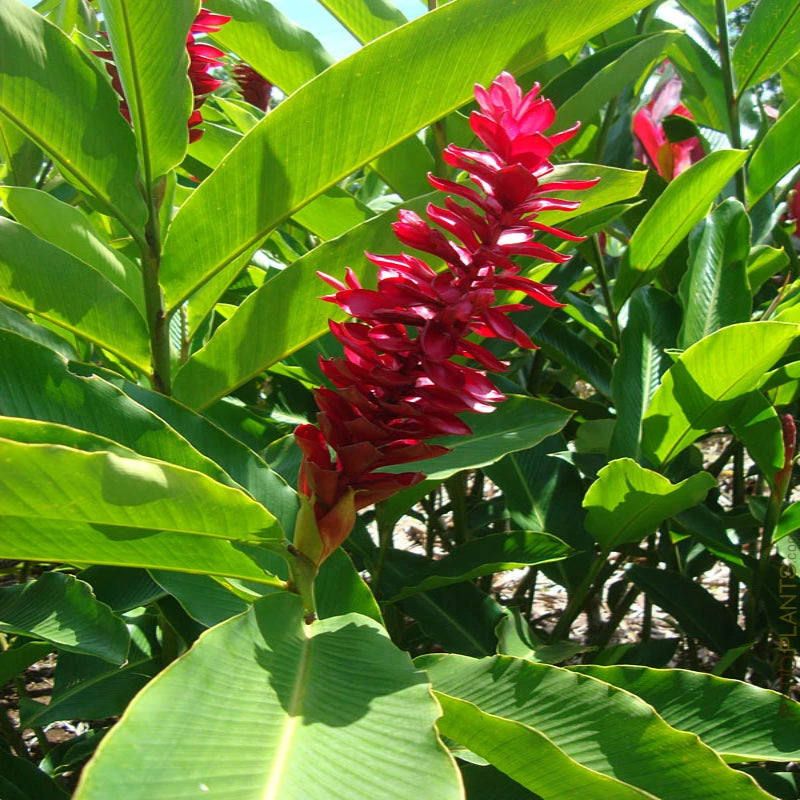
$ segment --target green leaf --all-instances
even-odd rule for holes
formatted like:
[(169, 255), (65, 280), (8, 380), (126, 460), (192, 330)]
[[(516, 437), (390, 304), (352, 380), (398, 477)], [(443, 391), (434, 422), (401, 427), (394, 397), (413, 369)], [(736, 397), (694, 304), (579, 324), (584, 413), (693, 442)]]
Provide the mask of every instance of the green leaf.
[(800, 502), (794, 502), (787, 506), (782, 512), (778, 521), (774, 539), (776, 542), (790, 534), (800, 531)]
[(555, 130), (561, 130), (572, 126), (577, 122), (591, 120), (608, 101), (618, 96), (628, 85), (637, 80), (646, 68), (659, 58), (665, 49), (683, 34), (679, 31), (655, 34), (630, 40), (625, 52), (609, 64), (587, 76), (586, 80), (559, 106), (553, 126)]
[(778, 249), (763, 245), (758, 245), (750, 250), (747, 266), (747, 274), (751, 295), (754, 296), (765, 282), (773, 275), (783, 270), (790, 260), (784, 249)]
[[(0, 344), (4, 357), (0, 365), (0, 378), (5, 391), (0, 398), (0, 414), (13, 418), (26, 417), (30, 420), (4, 420), (2, 424), (7, 438), (33, 442), (45, 442), (92, 450), (104, 449), (115, 450), (121, 455), (129, 455), (128, 450), (206, 474), (218, 481), (233, 485), (232, 481), (219, 465), (196, 450), (181, 436), (161, 419), (108, 383), (97, 377), (80, 377), (69, 369), (63, 358), (46, 348), (10, 332), (0, 331)], [(36, 426), (31, 420), (57, 424)], [(79, 365), (72, 365), (77, 372)]]
[(272, 4), (263, 0), (207, 0), (204, 6), (213, 12), (231, 16), (230, 20), (212, 38), (225, 49), (230, 49), (286, 94), (290, 94), (331, 65), (335, 60), (312, 34), (296, 25)]
[[(23, 226), (0, 217), (0, 300), (37, 315), (110, 351), (147, 374), (150, 364), (149, 337), (144, 317), (129, 298), (95, 269), (66, 252), (35, 236)], [(54, 273), (59, 276), (58, 282), (53, 280)]]
[(673, 363), (666, 350), (675, 347), (681, 318), (678, 306), (670, 296), (655, 287), (644, 286), (634, 293), (629, 304), (627, 323), (621, 334), (620, 355), (614, 366), (611, 386), (616, 418), (609, 451), (612, 458), (628, 456), (636, 460), (640, 459), (642, 420), (663, 375)]
[(236, 615), (249, 609), (249, 603), (237, 596), (212, 577), (203, 575), (197, 575), (159, 570), (150, 570), (151, 577), (168, 593), (177, 599), (188, 615), (208, 628)]
[(737, 88), (737, 95), (741, 96), (746, 89), (764, 80), (780, 70), (797, 53), (797, 43), (800, 39), (800, 2), (796, 0), (759, 0), (755, 7), (751, 16), (733, 50), (732, 62)]
[(720, 654), (742, 645), (746, 642), (745, 632), (739, 627), (728, 608), (692, 579), (679, 573), (635, 564), (626, 572), (630, 579), (645, 592), (654, 603), (675, 618), (685, 633), (696, 638), (708, 647)]
[(51, 700), (47, 705), (30, 700), (21, 704), (21, 724), (26, 727), (37, 725), (44, 726), (56, 721), (82, 719), (86, 720), (101, 719), (121, 714), (132, 698), (162, 668), (156, 633), (156, 621), (152, 615), (146, 613), (136, 617), (129, 617), (130, 647), (127, 660), (122, 667), (115, 667), (95, 657), (71, 653), (59, 654)]
[(621, 271), (614, 288), (615, 300), (619, 306), (637, 288), (654, 274), (666, 258), (687, 235), (697, 222), (705, 217), (712, 202), (745, 161), (747, 155), (746, 151), (730, 150), (719, 150), (705, 157), (670, 182), (645, 215), (631, 238), (626, 258), (621, 265)]
[(747, 202), (749, 207), (753, 206), (783, 177), (800, 162), (800, 154), (796, 145), (800, 136), (800, 101), (797, 101), (783, 113), (769, 129), (754, 151), (748, 166)]
[(115, 664), (122, 664), (126, 659), (130, 637), (124, 623), (104, 604), (96, 600), (89, 585), (72, 576), (48, 571), (32, 582), (0, 589), (0, 630), (47, 641), (61, 650), (92, 655)]
[(81, 50), (58, 28), (18, 0), (0, 0), (0, 114), (4, 114), (37, 144), (54, 158), (68, 177), (73, 177), (131, 230), (136, 230), (146, 219), (146, 207), (136, 185), (136, 154), (132, 131), (119, 112), (119, 98), (99, 72), (90, 66)]
[(66, 523), (79, 522), (107, 528), (111, 538), (117, 528), (119, 537), (141, 535), (153, 530), (253, 542), (277, 540), (280, 534), (274, 517), (240, 490), (222, 485), (203, 474), (151, 459), (123, 457), (110, 452), (85, 453), (59, 445), (19, 443), (3, 439), (0, 443), (0, 459), (6, 466), (0, 479), (4, 492), (0, 498), (0, 514), (34, 521), (39, 519)]
[(745, 446), (749, 454), (770, 485), (774, 485), (774, 476), (783, 466), (785, 457), (781, 422), (772, 404), (758, 391), (753, 391), (747, 395), (736, 416), (729, 421), (729, 426), (734, 434)]
[(491, 414), (467, 414), (465, 418), (472, 431), (470, 436), (454, 436), (435, 438), (431, 442), (452, 448), (448, 454), (427, 460), (384, 468), (383, 472), (402, 472), (420, 470), (431, 480), (442, 480), (464, 469), (476, 469), (493, 463), (509, 453), (529, 448), (561, 430), (567, 424), (573, 412), (542, 400), (510, 394)]
[[(240, 800), (325, 799), (337, 796), (343, 785), (358, 795), (407, 800), (424, 784), (426, 793), (445, 800), (462, 797), (456, 766), (439, 741), (433, 725), (440, 712), (423, 675), (413, 669), (409, 657), (394, 646), (381, 626), (367, 618), (353, 613), (304, 626), (301, 601), (294, 595), (276, 594), (257, 601), (250, 612), (226, 622), (204, 635), (193, 648), (157, 677), (128, 708), (124, 719), (105, 739), (82, 776), (75, 800), (131, 795), (132, 786), (139, 797), (189, 795), (199, 791)], [(148, 744), (132, 765), (129, 753), (145, 736)], [(203, 737), (187, 737), (181, 732), (203, 725)], [(235, 687), (229, 679), (237, 674)]]
[(78, 358), (74, 348), (68, 341), (41, 324), (37, 324), (23, 314), (0, 303), (0, 327), (3, 331), (18, 335), (11, 338), (25, 338), (56, 352), (64, 359), (69, 360)]
[(0, 747), (0, 795), (6, 800), (67, 800), (67, 794), (47, 775), (36, 767), (35, 763), (15, 757)]
[[(257, 455), (247, 446), (205, 417), (191, 411), (172, 399), (109, 373), (103, 373), (104, 382), (112, 383), (135, 403), (120, 403), (129, 409), (128, 414), (135, 413), (132, 409), (147, 409), (167, 424), (166, 430), (173, 430), (183, 437), (198, 451), (212, 461), (215, 467), (220, 468), (274, 515), (285, 532), (293, 532), (298, 503), (296, 492)], [(175, 460), (135, 447), (139, 453), (170, 461)], [(100, 386), (105, 387), (99, 378), (89, 378)], [(173, 461), (187, 467), (192, 465), (179, 461)]]
[(501, 488), (507, 510), (515, 526), (522, 529), (547, 531), (568, 544), (577, 551), (576, 555), (564, 561), (546, 565), (543, 569), (551, 579), (568, 588), (574, 588), (583, 578), (593, 553), (593, 539), (585, 530), (585, 512), (582, 507), (584, 491), (581, 477), (576, 468), (552, 454), (566, 449), (566, 443), (561, 436), (554, 436), (531, 448), (506, 456), (500, 461), (486, 468), (486, 475)]
[(41, 149), (30, 139), (9, 119), (0, 115), (0, 153), (3, 163), (0, 169), (0, 181), (8, 185), (21, 186), (26, 186), (31, 184), (42, 167), (43, 157)]
[(383, 624), (380, 608), (372, 592), (356, 569), (348, 555), (342, 548), (339, 548), (325, 560), (315, 581), (315, 594), (318, 616), (322, 619), (353, 613), (361, 614)]
[(133, 568), (95, 565), (82, 570), (79, 577), (83, 581), (89, 584), (98, 600), (107, 604), (116, 612), (125, 612), (158, 600), (166, 594), (162, 588), (152, 580), (147, 570)]
[(594, 800), (633, 800), (637, 798), (654, 798), (652, 794), (641, 792), (623, 782), (598, 773), (582, 765), (570, 757), (545, 735), (529, 726), (501, 716), (487, 713), (474, 704), (438, 691), (434, 693), (442, 707), (444, 715), (437, 725), (442, 734), (468, 748), (474, 753), (488, 760), (491, 764), (539, 797), (554, 797), (589, 793)]
[(786, 351), (798, 334), (798, 328), (795, 324), (775, 322), (751, 322), (726, 327), (699, 341), (682, 354), (665, 375), (651, 402), (643, 423), (642, 450), (653, 463), (664, 465), (702, 434), (735, 420), (746, 395), (757, 387), (766, 372)]
[(0, 653), (0, 681), (5, 684), (21, 673), (31, 665), (42, 659), (55, 649), (49, 643), (39, 642), (29, 642), (23, 639), (18, 639), (9, 647)]
[(396, 601), (420, 592), (473, 579), (477, 577), (520, 567), (556, 561), (569, 557), (573, 551), (567, 545), (546, 533), (526, 531), (513, 531), (508, 533), (493, 534), (482, 536), (455, 548), (447, 555), (440, 559), (426, 563), (417, 573), (406, 574), (402, 578), (409, 583), (391, 600)]
[(679, 294), (684, 313), (677, 346), (685, 349), (714, 331), (729, 325), (750, 320), (751, 301), (746, 268), (750, 247), (750, 220), (739, 200), (728, 198), (716, 208), (690, 235), (688, 269), (680, 283)]
[(708, 674), (675, 669), (661, 670), (631, 666), (600, 667), (579, 665), (567, 669), (588, 675), (637, 695), (654, 708), (671, 727), (698, 735), (703, 743), (714, 750), (729, 762), (754, 761), (795, 761), (800, 753), (800, 705), (784, 695), (743, 682), (718, 677)]
[(118, 73), (129, 108), (146, 189), (150, 191), (155, 180), (183, 161), (188, 143), (187, 122), (192, 109), (193, 96), (188, 76), (189, 58), (186, 47), (187, 34), (201, 4), (194, 0), (173, 0), (169, 4), (156, 0), (99, 0)]
[[(623, 791), (633, 792), (632, 796), (705, 800), (710, 797), (768, 798), (748, 777), (729, 769), (716, 754), (693, 735), (675, 730), (662, 720), (651, 707), (637, 697), (600, 681), (557, 667), (504, 656), (476, 660), (459, 656), (420, 656), (415, 663), (428, 672), (435, 691), (473, 705), (486, 715), (514, 722), (547, 738), (570, 758), (584, 767), (619, 781), (614, 798), (626, 796)], [(524, 759), (546, 780), (556, 771), (550, 762), (528, 757)], [(575, 792), (557, 791), (544, 796), (574, 796)], [(451, 736), (480, 755), (489, 756), (455, 736)], [(450, 736), (446, 728), (447, 710), (445, 705), (445, 718), (439, 723), (444, 734)], [(479, 735), (469, 733), (476, 725), (460, 729), (477, 739)]]
[[(588, 14), (580, 0), (567, 0), (556, 5), (539, 0), (523, 4), (498, 4), (490, 0), (459, 0), (381, 37), (324, 72), (273, 110), (241, 140), (218, 169), (192, 194), (175, 217), (165, 244), (161, 278), (170, 311), (231, 262), (254, 249), (274, 227), (327, 188), (397, 143), (471, 99), (474, 80), (489, 81), (503, 68), (526, 71), (579, 44), (594, 32), (602, 31), (646, 4), (641, 0), (597, 0)], [(422, 81), (436, 86), (436, 91), (419, 93), (419, 82), (395, 67), (397, 63), (410, 64)], [(390, 104), (372, 102), (375, 97), (392, 99)]]
[(321, 4), (327, 8), (342, 24), (348, 31), (362, 43), (368, 42), (382, 35), (407, 22), (406, 18), (401, 11), (385, 0), (321, 0)]
[[(494, 598), (483, 592), (474, 583), (462, 582), (413, 595), (398, 602), (398, 606), (404, 614), (416, 620), (424, 633), (448, 651), (477, 656), (488, 655), (495, 652), (497, 643), (495, 629), (503, 614), (503, 609)], [(424, 568), (425, 557), (406, 551), (391, 549), (386, 554), (379, 587), (382, 596), (391, 597), (398, 593), (408, 582), (406, 576), (417, 574)]]
[(118, 251), (109, 246), (79, 208), (63, 203), (51, 195), (35, 189), (21, 188), (0, 189), (4, 205), (17, 221), (38, 237), (56, 246), (92, 267), (127, 295), (142, 313), (144, 302), (141, 273), (139, 267)]
[(560, 321), (550, 317), (531, 335), (535, 342), (548, 357), (572, 372), (608, 398), (612, 392), (610, 387), (612, 372), (610, 361), (599, 352), (598, 348), (594, 347)]
[(594, 535), (602, 550), (607, 553), (625, 543), (636, 542), (655, 531), (661, 522), (702, 501), (710, 488), (716, 486), (716, 479), (707, 472), (699, 472), (677, 484), (673, 484), (665, 477), (642, 467), (630, 458), (614, 460), (598, 472), (598, 477), (587, 492), (583, 505), (587, 509), (586, 528)]
[(274, 542), (282, 539), (282, 531), (273, 516), (238, 489), (222, 485), (202, 474), (159, 461), (127, 458), (107, 452), (84, 453), (57, 445), (23, 444), (0, 439), (0, 460), (14, 467), (4, 469), (0, 485), (5, 490), (0, 499), (0, 513), (4, 517), (0, 532), (0, 554), (22, 560), (91, 563), (154, 568), (232, 576), (275, 585), (281, 582), (268, 573), (277, 557), (245, 542)]

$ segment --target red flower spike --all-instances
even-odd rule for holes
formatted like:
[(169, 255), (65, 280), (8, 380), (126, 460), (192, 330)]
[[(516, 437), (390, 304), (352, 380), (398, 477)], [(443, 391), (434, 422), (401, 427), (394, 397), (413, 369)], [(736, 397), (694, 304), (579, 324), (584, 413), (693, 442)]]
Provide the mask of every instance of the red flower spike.
[(244, 100), (265, 112), (268, 111), (273, 84), (267, 80), (248, 64), (240, 63), (233, 68), (233, 76), (238, 84)]
[[(504, 398), (486, 374), (505, 371), (509, 365), (469, 338), (473, 333), (532, 349), (533, 341), (506, 315), (529, 307), (519, 302), (500, 302), (496, 292), (515, 292), (552, 308), (561, 305), (552, 294), (555, 288), (521, 276), (512, 256), (523, 255), (557, 263), (569, 258), (536, 241), (539, 231), (572, 242), (583, 238), (535, 220), (542, 211), (575, 209), (580, 203), (547, 197), (548, 192), (589, 189), (596, 181), (546, 181), (553, 168), (550, 158), (555, 146), (573, 136), (578, 127), (547, 136), (543, 132), (557, 116), (551, 101), (538, 97), (538, 85), (525, 95), (509, 73), (503, 73), (487, 88), (474, 88), (480, 111), (474, 112), (469, 123), (488, 150), (463, 149), (450, 144), (443, 153), (446, 162), (467, 172), (475, 188), (429, 175), (431, 185), (466, 200), (469, 206), (447, 198), (443, 207), (428, 205), (427, 221), (411, 210), (401, 210), (393, 227), (399, 242), (445, 261), (445, 269), (438, 273), (422, 259), (409, 255), (365, 255), (377, 268), (377, 289), (365, 289), (349, 267), (344, 280), (318, 273), (335, 291), (325, 298), (356, 319), (350, 323), (330, 322), (331, 331), (344, 348), (344, 357), (319, 361), (322, 370), (335, 388), (316, 389), (317, 425), (300, 425), (295, 434), (303, 453), (298, 490), (311, 505), (323, 546), (312, 545), (305, 555), (318, 566), (346, 537), (345, 526), (355, 518), (349, 513), (386, 498), (424, 479), (422, 472), (382, 473), (382, 467), (428, 459), (448, 451), (425, 440), (444, 435), (468, 435), (471, 429), (456, 413), (490, 413)], [(303, 534), (295, 544), (302, 552)]]
[[(194, 98), (193, 110), (187, 121), (189, 143), (195, 142), (203, 136), (203, 130), (197, 127), (203, 120), (199, 110), (205, 101), (207, 95), (221, 86), (223, 82), (209, 74), (209, 69), (223, 65), (224, 52), (208, 44), (196, 42), (194, 38), (196, 34), (214, 33), (219, 31), (222, 26), (231, 20), (230, 16), (217, 14), (201, 9), (192, 24), (186, 42), (186, 47), (189, 57), (188, 73)], [(106, 61), (106, 69), (112, 79), (112, 86), (122, 99), (120, 103), (120, 114), (131, 124), (130, 110), (124, 95), (117, 68), (113, 60), (113, 53), (106, 51), (92, 51), (94, 55)]]

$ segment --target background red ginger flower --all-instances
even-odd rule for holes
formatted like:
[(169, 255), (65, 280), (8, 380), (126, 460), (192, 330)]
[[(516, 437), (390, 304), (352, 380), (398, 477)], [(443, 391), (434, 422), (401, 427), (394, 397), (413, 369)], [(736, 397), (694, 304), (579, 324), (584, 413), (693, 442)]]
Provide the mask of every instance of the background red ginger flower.
[(447, 268), (438, 273), (422, 259), (405, 253), (389, 256), (365, 254), (378, 268), (377, 290), (364, 289), (348, 267), (344, 281), (319, 273), (337, 291), (325, 299), (345, 310), (355, 321), (329, 324), (332, 332), (344, 347), (344, 357), (319, 361), (333, 387), (316, 389), (317, 425), (299, 425), (294, 436), (303, 453), (298, 491), (311, 500), (322, 544), (321, 553), (305, 553), (319, 564), (350, 534), (356, 511), (423, 480), (422, 472), (382, 473), (380, 468), (430, 458), (447, 452), (447, 448), (425, 441), (438, 436), (470, 434), (470, 427), (456, 415), (463, 412), (489, 413), (504, 398), (485, 373), (505, 371), (507, 364), (467, 336), (498, 338), (525, 348), (535, 347), (529, 336), (508, 318), (508, 313), (528, 308), (523, 303), (498, 304), (497, 291), (522, 292), (540, 304), (559, 306), (550, 287), (520, 276), (512, 256), (524, 255), (558, 263), (569, 258), (534, 240), (538, 231), (576, 242), (582, 238), (535, 221), (541, 211), (575, 209), (580, 203), (546, 196), (552, 191), (588, 189), (597, 181), (543, 181), (553, 168), (549, 158), (554, 148), (575, 134), (579, 126), (548, 136), (543, 133), (556, 117), (551, 101), (538, 97), (538, 83), (524, 96), (511, 75), (503, 72), (488, 89), (476, 85), (475, 94), (480, 110), (471, 114), (470, 126), (488, 150), (464, 149), (451, 144), (443, 151), (446, 162), (467, 172), (476, 188), (428, 175), (431, 185), (470, 202), (467, 206), (447, 197), (443, 207), (428, 205), (427, 214), (449, 237), (412, 211), (402, 210), (393, 230), (401, 243), (443, 259)]
[(245, 63), (238, 63), (233, 70), (233, 76), (238, 84), (244, 100), (265, 112), (269, 109), (269, 105), (273, 84), (266, 79), (252, 67)]
[(634, 153), (644, 164), (656, 170), (665, 180), (670, 181), (704, 156), (704, 151), (698, 137), (692, 137), (680, 142), (669, 142), (663, 127), (663, 120), (669, 115), (677, 115), (692, 119), (692, 115), (686, 107), (680, 103), (682, 84), (679, 78), (675, 76), (667, 80), (656, 92), (652, 100), (635, 114), (633, 122), (634, 140)]
[[(210, 69), (221, 65), (224, 54), (221, 50), (208, 44), (195, 41), (195, 35), (205, 33), (215, 33), (230, 20), (230, 16), (217, 14), (201, 9), (192, 24), (187, 39), (187, 50), (190, 61), (188, 71), (194, 99), (192, 112), (187, 121), (190, 142), (197, 141), (204, 133), (197, 126), (202, 123), (202, 116), (199, 110), (205, 101), (207, 95), (215, 90), (223, 83), (209, 74)], [(124, 94), (117, 67), (113, 61), (113, 54), (109, 51), (93, 51), (93, 54), (105, 60), (107, 70), (112, 79), (112, 86), (122, 99), (120, 103), (120, 112), (129, 123), (131, 123), (130, 109)]]

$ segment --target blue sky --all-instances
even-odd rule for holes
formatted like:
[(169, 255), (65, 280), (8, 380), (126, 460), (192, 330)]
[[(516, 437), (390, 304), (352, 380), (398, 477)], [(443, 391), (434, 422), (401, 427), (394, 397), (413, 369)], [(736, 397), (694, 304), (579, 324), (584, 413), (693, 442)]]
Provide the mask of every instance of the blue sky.
[[(358, 44), (344, 28), (315, 0), (272, 0), (272, 4), (299, 25), (315, 34), (329, 52), (336, 58), (340, 58), (357, 49)], [(426, 11), (426, 3), (422, 0), (394, 0), (394, 5), (409, 19), (415, 18)], [(23, 0), (27, 4), (33, 7), (39, 0)]]

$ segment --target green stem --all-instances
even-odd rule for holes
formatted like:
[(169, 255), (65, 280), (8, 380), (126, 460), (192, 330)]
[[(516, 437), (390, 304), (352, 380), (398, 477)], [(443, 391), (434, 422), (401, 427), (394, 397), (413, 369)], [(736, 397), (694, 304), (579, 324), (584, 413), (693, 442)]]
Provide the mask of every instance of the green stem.
[(303, 601), (306, 624), (310, 624), (317, 619), (314, 589), (314, 584), (318, 571), (317, 566), (291, 544), (287, 542), (286, 551), (290, 557), (288, 560), (290, 576), (287, 585), (287, 589), (299, 595)]
[(596, 645), (600, 651), (606, 647), (630, 608), (630, 607), (640, 592), (638, 587), (632, 586), (626, 593), (615, 607), (609, 619), (603, 627), (596, 639), (591, 644)]
[(595, 272), (600, 284), (615, 342), (619, 347), (620, 339), (620, 332), (617, 317), (610, 290), (608, 276), (605, 265), (605, 261), (602, 252), (597, 234), (593, 234), (591, 238), (591, 243), (596, 262), (595, 267)]
[(758, 557), (758, 561), (749, 595), (749, 604), (747, 622), (747, 630), (752, 640), (758, 635), (757, 626), (757, 619), (762, 597), (767, 580), (772, 548), (773, 537), (776, 525), (781, 512), (782, 498), (774, 489), (766, 510)]
[(14, 724), (4, 703), (0, 703), (0, 733), (14, 751), (18, 757), (31, 761), (35, 763), (35, 760), (28, 750), (23, 740), (20, 732)]
[(552, 632), (550, 638), (553, 643), (567, 637), (574, 621), (583, 610), (591, 593), (593, 583), (607, 563), (607, 553), (600, 553), (594, 560), (583, 579), (571, 594), (568, 603)]
[[(736, 149), (742, 149), (741, 130), (739, 116), (739, 98), (736, 92), (728, 32), (726, 0), (715, 0), (715, 8), (719, 46), (720, 64), (728, 114), (731, 146)], [(745, 172), (743, 167), (735, 174), (735, 187), (737, 199), (746, 204)]]
[(614, 97), (609, 103), (603, 118), (602, 124), (598, 134), (595, 149), (595, 156), (597, 164), (604, 164), (603, 157), (610, 130), (616, 114), (619, 103), (618, 97)]
[(372, 572), (372, 578), (371, 583), (373, 591), (376, 597), (380, 597), (380, 583), (388, 550), (393, 547), (393, 539), (394, 525), (386, 523), (382, 518), (379, 505), (376, 520), (378, 528), (379, 540), (379, 545), (378, 554)]
[(466, 473), (458, 473), (445, 480), (445, 485), (451, 504), (453, 519), (453, 537), (456, 544), (462, 544), (470, 540), (467, 519), (466, 496)]

